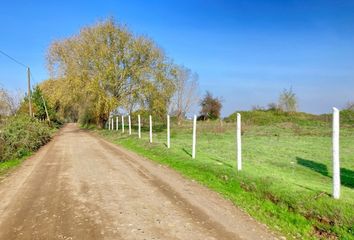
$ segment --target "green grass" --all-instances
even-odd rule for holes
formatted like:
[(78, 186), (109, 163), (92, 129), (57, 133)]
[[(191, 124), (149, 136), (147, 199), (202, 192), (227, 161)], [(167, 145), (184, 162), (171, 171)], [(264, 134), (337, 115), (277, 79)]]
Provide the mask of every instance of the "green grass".
[(136, 127), (134, 127), (132, 136), (128, 136), (126, 126), (126, 133), (104, 130), (98, 131), (101, 135), (110, 140), (153, 160), (167, 165), (188, 177), (196, 180), (221, 194), (249, 213), (253, 217), (266, 224), (273, 230), (291, 238), (304, 239), (325, 238), (353, 239), (354, 210), (354, 128), (350, 127), (341, 128), (341, 173), (342, 177), (341, 200), (334, 200), (331, 196), (331, 128), (329, 122), (319, 122), (315, 123), (297, 122), (281, 122), (271, 125), (243, 125), (243, 169), (240, 173), (236, 171), (235, 132), (234, 123), (206, 122), (198, 122), (197, 141), (197, 159), (191, 159), (192, 130), (190, 121), (180, 126), (172, 124), (171, 135), (171, 149), (165, 148), (166, 134), (164, 125), (155, 126), (153, 140), (153, 144), (148, 144), (148, 134), (147, 129), (143, 128), (142, 140), (137, 139)]
[(19, 166), (25, 159), (29, 158), (32, 154), (28, 153), (27, 154), (23, 156), (20, 158), (18, 158), (10, 160), (4, 162), (0, 162), (0, 176), (1, 176), (7, 173), (11, 170)]

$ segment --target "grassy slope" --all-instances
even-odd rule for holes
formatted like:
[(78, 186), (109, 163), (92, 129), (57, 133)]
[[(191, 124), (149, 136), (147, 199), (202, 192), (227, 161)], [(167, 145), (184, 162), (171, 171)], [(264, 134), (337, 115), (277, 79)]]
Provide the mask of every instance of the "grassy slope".
[(257, 219), (285, 235), (298, 238), (312, 238), (319, 237), (328, 238), (337, 236), (343, 239), (353, 238), (354, 176), (354, 128), (343, 128), (341, 134), (342, 195), (340, 200), (332, 200), (331, 195), (331, 146), (330, 127), (328, 123), (315, 121), (301, 121), (296, 124), (292, 123), (279, 123), (272, 126), (266, 126), (244, 125), (243, 144), (243, 152), (244, 160), (243, 171), (238, 174), (235, 170), (235, 136), (233, 123), (198, 123), (197, 159), (192, 160), (190, 156), (191, 150), (191, 123), (180, 127), (173, 125), (171, 139), (172, 149), (167, 149), (164, 144), (166, 135), (161, 126), (155, 127), (154, 142), (151, 146), (148, 142), (148, 133), (144, 131), (142, 140), (138, 140), (135, 131), (131, 137), (115, 132), (104, 130), (98, 132), (103, 136), (144, 156), (167, 165), (177, 170), (186, 176), (197, 180), (212, 189), (221, 193)]

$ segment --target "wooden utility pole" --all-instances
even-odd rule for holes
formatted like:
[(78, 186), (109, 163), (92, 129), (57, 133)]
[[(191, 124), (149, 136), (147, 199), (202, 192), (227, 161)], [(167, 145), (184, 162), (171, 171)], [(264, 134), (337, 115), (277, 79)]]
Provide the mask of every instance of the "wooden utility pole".
[(49, 123), (51, 122), (48, 112), (46, 105), (46, 103), (43, 97), (44, 96), (41, 96), (44, 106), (47, 118)]
[(30, 76), (30, 69), (31, 68), (27, 67), (27, 71), (28, 85), (28, 92), (29, 108), (29, 115), (32, 117), (33, 116), (32, 109), (31, 92)]

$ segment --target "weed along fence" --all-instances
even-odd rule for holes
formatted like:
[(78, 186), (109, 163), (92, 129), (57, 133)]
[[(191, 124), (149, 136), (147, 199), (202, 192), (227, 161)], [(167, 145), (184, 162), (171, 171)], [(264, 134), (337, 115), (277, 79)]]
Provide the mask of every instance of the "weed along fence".
[[(316, 133), (315, 139), (310, 135), (303, 134), (298, 136), (289, 130), (289, 126), (283, 125), (269, 127), (263, 126), (250, 126), (246, 123), (241, 124), (241, 113), (236, 113), (236, 122), (216, 121), (212, 122), (204, 121), (197, 122), (197, 116), (193, 117), (192, 121), (186, 121), (179, 125), (168, 114), (163, 122), (155, 121), (153, 115), (143, 118), (139, 115), (135, 116), (126, 115), (113, 116), (106, 122), (109, 130), (121, 133), (120, 137), (127, 137), (132, 136), (147, 142), (154, 147), (165, 147), (171, 154), (182, 151), (187, 156), (198, 161), (204, 161), (211, 165), (215, 164), (233, 168), (238, 172), (248, 171), (251, 176), (258, 175), (273, 176), (273, 174), (290, 181), (304, 188), (312, 188), (308, 183), (302, 186), (302, 181), (313, 181), (309, 179), (299, 180), (303, 174), (306, 178), (310, 178), (312, 172), (332, 179), (331, 194), (336, 200), (340, 198), (341, 177), (339, 159), (340, 146), (339, 141), (339, 109), (333, 108), (332, 134), (328, 137), (328, 126), (323, 126), (320, 130), (324, 133)], [(317, 153), (323, 162), (332, 159), (332, 169), (331, 174), (327, 165), (310, 158), (316, 158)], [(328, 187), (322, 183), (315, 185), (316, 191), (328, 191)], [(330, 157), (326, 152), (326, 148), (330, 154), (329, 141), (332, 137), (332, 153)], [(309, 157), (299, 155), (313, 151)], [(315, 151), (313, 145), (317, 140), (321, 142), (315, 146)], [(349, 180), (345, 179), (345, 185), (350, 185)], [(345, 178), (349, 178), (353, 177), (350, 172)], [(128, 128), (128, 133), (125, 133), (125, 128)], [(244, 165), (241, 159), (245, 160)]]

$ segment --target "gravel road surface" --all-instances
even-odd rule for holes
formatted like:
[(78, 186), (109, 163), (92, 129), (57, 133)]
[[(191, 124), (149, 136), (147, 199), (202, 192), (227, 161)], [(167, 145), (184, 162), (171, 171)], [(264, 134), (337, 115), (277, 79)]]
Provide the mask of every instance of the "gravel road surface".
[(274, 235), (269, 232), (266, 227), (258, 223), (228, 201), (222, 198), (216, 193), (190, 180), (184, 178), (173, 170), (155, 163), (80, 129), (74, 124), (67, 124), (52, 141), (32, 157), (24, 162), (20, 167), (3, 178), (0, 183), (0, 240), (27, 239), (80, 239), (84, 240), (97, 239), (162, 239), (166, 240), (181, 239), (275, 239)]

